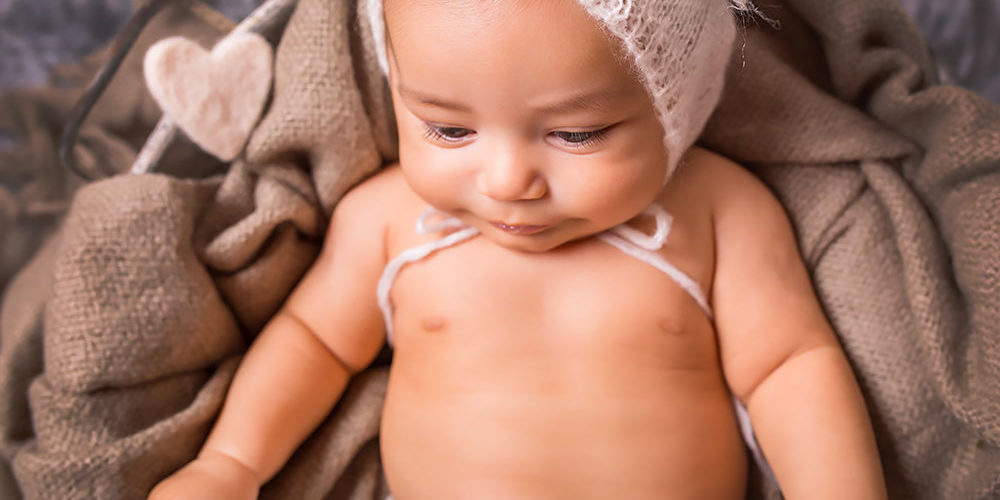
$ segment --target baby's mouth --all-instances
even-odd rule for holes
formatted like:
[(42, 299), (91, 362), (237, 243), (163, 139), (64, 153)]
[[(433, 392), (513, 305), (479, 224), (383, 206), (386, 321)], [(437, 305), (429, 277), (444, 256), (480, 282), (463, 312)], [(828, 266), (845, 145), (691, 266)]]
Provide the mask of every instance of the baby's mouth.
[(528, 235), (540, 232), (548, 228), (550, 226), (542, 225), (533, 225), (509, 224), (497, 221), (490, 221), (490, 224), (504, 232), (517, 235)]

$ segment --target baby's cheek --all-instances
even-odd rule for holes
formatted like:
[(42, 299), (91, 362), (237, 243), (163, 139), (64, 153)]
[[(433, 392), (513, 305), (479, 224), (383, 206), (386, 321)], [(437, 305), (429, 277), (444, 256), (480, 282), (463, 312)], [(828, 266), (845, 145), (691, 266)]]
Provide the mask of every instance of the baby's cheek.
[(639, 199), (638, 203), (644, 208), (660, 192), (666, 165), (633, 155), (629, 157), (624, 157), (605, 167), (602, 172), (602, 179), (591, 184), (595, 188), (595, 197), (605, 198), (605, 203), (612, 204), (621, 204), (624, 200)]
[(401, 167), (405, 177), (412, 190), (425, 201), (443, 210), (451, 210), (459, 207), (462, 193), (469, 189), (462, 166), (447, 158), (416, 149), (408, 156), (401, 155)]

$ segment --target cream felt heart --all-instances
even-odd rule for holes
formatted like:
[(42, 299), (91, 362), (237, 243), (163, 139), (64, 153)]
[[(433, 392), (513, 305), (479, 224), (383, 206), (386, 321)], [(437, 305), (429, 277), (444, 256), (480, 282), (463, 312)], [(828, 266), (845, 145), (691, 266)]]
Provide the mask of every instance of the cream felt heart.
[(165, 114), (171, 119), (201, 148), (227, 162), (239, 154), (262, 111), (272, 81), (272, 48), (264, 38), (254, 33), (245, 32), (231, 34), (218, 43), (210, 53), (193, 41), (180, 37), (172, 37), (157, 42), (147, 51), (144, 61), (144, 74), (150, 92)]

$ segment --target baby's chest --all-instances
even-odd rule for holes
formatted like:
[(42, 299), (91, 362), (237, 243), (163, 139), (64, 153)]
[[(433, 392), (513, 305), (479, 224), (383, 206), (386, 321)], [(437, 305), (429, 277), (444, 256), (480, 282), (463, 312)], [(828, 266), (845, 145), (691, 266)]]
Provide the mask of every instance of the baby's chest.
[(402, 269), (392, 289), (397, 349), (409, 344), (430, 345), (465, 353), (478, 351), (500, 356), (531, 351), (599, 358), (610, 356), (651, 356), (670, 364), (715, 362), (716, 344), (710, 320), (686, 290), (657, 268), (598, 241), (544, 254), (512, 253), (475, 241), (443, 250)]

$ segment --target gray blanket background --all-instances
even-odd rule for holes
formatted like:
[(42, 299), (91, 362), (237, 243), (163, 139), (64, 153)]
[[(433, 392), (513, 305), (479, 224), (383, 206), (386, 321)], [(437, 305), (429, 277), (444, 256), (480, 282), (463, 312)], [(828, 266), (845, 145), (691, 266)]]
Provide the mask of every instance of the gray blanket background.
[[(103, 44), (125, 23), (132, 10), (133, 0), (0, 0), (0, 90), (45, 82), (48, 70), (54, 65), (78, 60)], [(1000, 0), (898, 0), (912, 16), (926, 37), (947, 79), (983, 94), (1000, 104)], [(213, 0), (207, 2), (232, 19), (238, 20), (247, 15), (261, 0)]]

